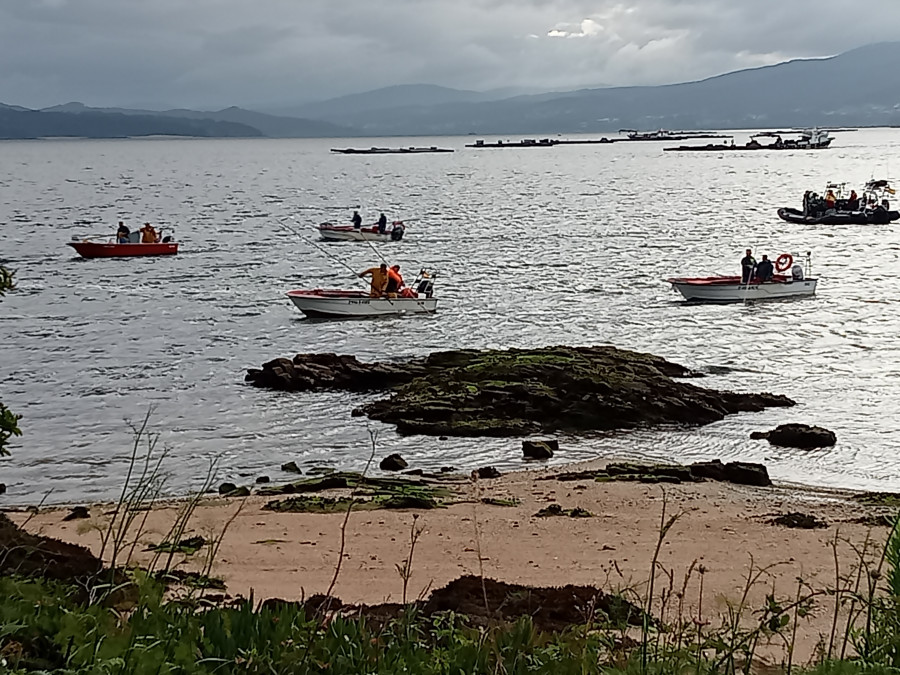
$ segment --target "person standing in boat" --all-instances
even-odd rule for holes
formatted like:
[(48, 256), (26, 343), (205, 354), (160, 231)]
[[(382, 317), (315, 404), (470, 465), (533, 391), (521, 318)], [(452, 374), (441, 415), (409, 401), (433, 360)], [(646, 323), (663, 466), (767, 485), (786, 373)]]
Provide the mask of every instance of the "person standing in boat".
[(361, 216), (359, 215), (358, 211), (354, 210), (353, 215), (351, 219), (353, 226), (357, 230), (361, 228), (362, 220)]
[(836, 204), (836, 197), (832, 189), (828, 189), (825, 198), (825, 203), (826, 209), (834, 209)]
[(745, 257), (741, 259), (742, 275), (742, 283), (747, 284), (753, 276), (757, 264), (752, 255), (752, 250), (747, 248)]
[(847, 205), (848, 210), (855, 211), (859, 210), (859, 198), (854, 188), (850, 194)]
[(122, 243), (129, 243), (129, 236), (130, 232), (129, 228), (125, 225), (123, 221), (119, 221), (118, 227), (116, 235), (116, 242), (121, 244)]
[(143, 227), (141, 227), (140, 231), (142, 236), (141, 243), (159, 243), (159, 237), (154, 227), (149, 223), (145, 223)]
[(381, 213), (377, 222), (378, 232), (381, 234), (385, 234), (387, 225), (387, 219), (384, 213)]
[(403, 279), (400, 273), (400, 265), (393, 265), (388, 272), (388, 279), (385, 291), (388, 298), (396, 298), (400, 292), (403, 286)]
[(378, 267), (373, 267), (362, 272), (357, 275), (361, 278), (367, 276), (371, 276), (370, 287), (370, 297), (376, 298), (381, 296), (385, 293), (389, 278), (389, 272), (387, 264), (383, 263)]
[(756, 268), (756, 276), (759, 282), (764, 282), (771, 281), (774, 274), (774, 268), (773, 263), (769, 260), (767, 255), (763, 254), (761, 259)]

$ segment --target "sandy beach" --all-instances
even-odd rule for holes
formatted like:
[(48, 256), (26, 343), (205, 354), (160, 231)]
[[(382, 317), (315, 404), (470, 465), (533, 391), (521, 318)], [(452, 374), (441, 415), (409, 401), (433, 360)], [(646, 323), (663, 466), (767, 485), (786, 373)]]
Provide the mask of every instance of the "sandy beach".
[[(347, 519), (344, 559), (333, 593), (345, 602), (370, 604), (402, 600), (403, 582), (396, 568), (409, 556), (411, 527), (422, 530), (415, 546), (407, 595), (409, 601), (462, 575), (473, 574), (530, 586), (593, 585), (608, 591), (631, 589), (644, 598), (665, 504), (668, 516), (678, 516), (660, 547), (657, 591), (670, 585), (679, 590), (691, 569), (683, 600), (690, 613), (710, 621), (740, 599), (749, 576), (757, 579), (748, 596), (752, 610), (759, 607), (769, 592), (784, 598), (795, 596), (800, 579), (814, 589), (834, 588), (837, 574), (847, 575), (859, 562), (858, 550), (869, 537), (877, 558), (889, 529), (860, 523), (878, 510), (855, 501), (849, 493), (822, 491), (787, 485), (759, 488), (709, 481), (673, 485), (614, 482), (545, 480), (560, 470), (539, 469), (508, 474), (496, 479), (460, 480), (455, 487), (458, 503), (440, 509), (355, 511)], [(278, 513), (261, 509), (272, 497), (253, 496), (245, 498), (203, 498), (185, 535), (217, 536), (236, 513), (222, 541), (212, 573), (225, 581), (229, 594), (269, 598), (298, 599), (328, 590), (338, 559), (344, 514)], [(21, 512), (9, 514), (29, 530), (99, 550), (100, 532), (109, 505), (92, 505), (90, 519), (62, 522), (69, 509), (47, 508), (36, 514)], [(831, 629), (833, 600), (823, 598), (800, 627), (801, 650), (811, 655), (818, 640)], [(140, 540), (142, 544), (158, 543), (169, 529), (182, 502), (162, 502), (150, 511)], [(772, 524), (773, 518), (793, 511), (814, 515), (828, 526), (801, 530)], [(535, 517), (536, 512), (551, 504), (588, 510), (593, 517)], [(515, 507), (484, 504), (483, 498), (519, 500)], [(703, 578), (703, 608), (698, 605), (700, 571)], [(143, 551), (136, 556), (138, 562), (149, 560), (150, 553)], [(574, 467), (580, 470), (603, 466), (600, 462)], [(199, 564), (186, 559), (185, 570)]]

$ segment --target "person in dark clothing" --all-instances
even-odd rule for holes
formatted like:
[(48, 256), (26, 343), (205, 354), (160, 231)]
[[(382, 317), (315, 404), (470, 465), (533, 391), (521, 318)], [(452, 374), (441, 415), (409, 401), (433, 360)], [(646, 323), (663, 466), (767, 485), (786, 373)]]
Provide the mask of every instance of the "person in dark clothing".
[(354, 211), (351, 220), (352, 224), (355, 229), (361, 229), (362, 219), (358, 212), (359, 211)]
[(756, 262), (752, 255), (752, 250), (747, 248), (745, 257), (741, 259), (742, 275), (742, 283), (748, 283), (753, 275), (754, 269), (756, 266)]
[(761, 282), (771, 281), (774, 274), (774, 267), (772, 262), (768, 259), (767, 255), (762, 255), (761, 261), (756, 265), (756, 277)]
[(378, 230), (379, 234), (385, 234), (386, 231), (387, 221), (385, 214), (381, 213), (379, 218), (377, 222)]

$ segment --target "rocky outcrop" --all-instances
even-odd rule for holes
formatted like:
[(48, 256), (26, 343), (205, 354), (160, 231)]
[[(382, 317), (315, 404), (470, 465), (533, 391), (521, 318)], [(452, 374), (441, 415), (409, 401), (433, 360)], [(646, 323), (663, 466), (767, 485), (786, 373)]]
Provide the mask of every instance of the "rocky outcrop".
[(262, 369), (249, 370), (245, 379), (253, 385), (291, 391), (316, 389), (371, 390), (392, 390), (391, 397), (368, 404), (354, 412), (395, 425), (401, 433), (458, 436), (514, 436), (558, 432), (574, 433), (672, 423), (698, 425), (717, 421), (731, 413), (763, 410), (767, 406), (789, 406), (795, 403), (783, 395), (747, 394), (709, 390), (680, 379), (697, 375), (688, 369), (652, 355), (607, 347), (559, 347), (528, 350), (465, 350), (440, 352), (402, 363), (360, 363), (355, 357), (330, 354), (299, 354), (292, 359), (280, 358), (264, 364)]
[(680, 483), (710, 480), (765, 487), (772, 484), (765, 466), (761, 464), (737, 462), (722, 463), (719, 459), (695, 463), (688, 466), (675, 464), (652, 464), (629, 462), (612, 462), (602, 469), (592, 469), (583, 471), (565, 472), (537, 480), (576, 481), (581, 480), (614, 481), (634, 481), (646, 483)]
[(751, 439), (767, 439), (771, 445), (808, 449), (835, 446), (837, 438), (835, 433), (822, 427), (795, 423), (778, 425), (776, 428), (766, 432), (751, 432)]

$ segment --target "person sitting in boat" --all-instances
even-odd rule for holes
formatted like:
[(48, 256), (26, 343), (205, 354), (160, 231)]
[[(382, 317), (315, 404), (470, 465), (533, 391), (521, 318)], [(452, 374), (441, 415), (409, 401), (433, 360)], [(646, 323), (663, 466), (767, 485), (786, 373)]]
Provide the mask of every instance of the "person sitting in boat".
[(756, 267), (756, 276), (759, 282), (766, 282), (772, 280), (774, 273), (774, 268), (773, 263), (769, 260), (767, 255), (764, 254)]
[(742, 275), (742, 283), (747, 284), (752, 277), (757, 263), (756, 262), (752, 255), (752, 250), (747, 248), (745, 257), (741, 259)]
[(385, 234), (387, 225), (387, 219), (384, 213), (381, 213), (377, 222), (377, 227), (379, 234)]
[(354, 228), (358, 230), (361, 229), (362, 219), (358, 212), (354, 210), (351, 220)]
[(119, 221), (118, 227), (116, 235), (116, 239), (117, 243), (129, 243), (129, 237), (130, 231), (128, 227), (124, 225), (123, 221)]
[(367, 276), (371, 276), (370, 287), (370, 297), (381, 297), (385, 292), (388, 284), (389, 272), (386, 264), (382, 263), (379, 267), (373, 267), (362, 272), (357, 275), (361, 278)]
[(141, 239), (141, 243), (159, 243), (159, 237), (154, 227), (149, 224), (151, 223), (145, 223), (143, 227), (141, 227), (140, 231), (142, 236)]
[(829, 209), (834, 209), (836, 205), (836, 197), (832, 189), (829, 188), (824, 198), (826, 210)]
[(403, 279), (400, 273), (400, 265), (392, 265), (388, 272), (388, 279), (385, 291), (388, 298), (396, 298), (400, 292), (403, 286)]

